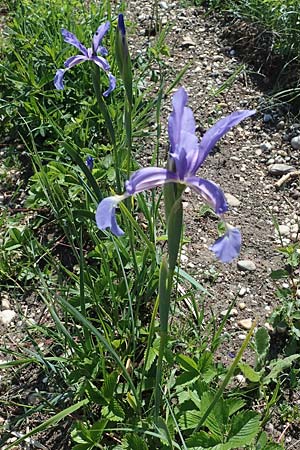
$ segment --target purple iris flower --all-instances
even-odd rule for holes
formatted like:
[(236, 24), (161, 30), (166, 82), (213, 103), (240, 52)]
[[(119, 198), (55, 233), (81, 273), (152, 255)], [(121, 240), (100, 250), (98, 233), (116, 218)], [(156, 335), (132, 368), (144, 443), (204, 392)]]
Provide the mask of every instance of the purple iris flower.
[(90, 48), (86, 48), (77, 38), (74, 34), (65, 29), (60, 30), (65, 41), (75, 47), (82, 53), (69, 58), (64, 62), (65, 69), (58, 69), (54, 79), (54, 84), (57, 90), (61, 90), (64, 88), (63, 79), (65, 72), (75, 66), (85, 61), (92, 61), (107, 73), (109, 80), (109, 87), (103, 94), (104, 96), (108, 96), (116, 86), (116, 78), (111, 73), (109, 64), (105, 58), (104, 58), (108, 53), (107, 49), (102, 46), (102, 40), (110, 27), (109, 21), (99, 26), (92, 40), (92, 45)]
[[(224, 193), (214, 182), (196, 176), (196, 173), (218, 140), (234, 126), (244, 119), (254, 114), (255, 110), (243, 110), (237, 111), (220, 120), (210, 129), (204, 135), (200, 144), (195, 133), (195, 123), (192, 110), (186, 106), (188, 98), (185, 90), (182, 86), (173, 96), (173, 110), (169, 118), (168, 130), (171, 147), (170, 152), (170, 158), (175, 162), (175, 172), (163, 168), (155, 167), (143, 168), (134, 172), (126, 184), (126, 190), (124, 194), (106, 198), (99, 203), (96, 213), (96, 220), (98, 228), (102, 230), (109, 228), (115, 235), (120, 236), (124, 234), (123, 230), (117, 224), (115, 213), (118, 203), (130, 196), (171, 182), (189, 186), (211, 206), (218, 215), (224, 214), (228, 209)], [(210, 248), (222, 262), (229, 262), (239, 254), (241, 243), (241, 235), (239, 230), (226, 223), (226, 233), (215, 242)]]

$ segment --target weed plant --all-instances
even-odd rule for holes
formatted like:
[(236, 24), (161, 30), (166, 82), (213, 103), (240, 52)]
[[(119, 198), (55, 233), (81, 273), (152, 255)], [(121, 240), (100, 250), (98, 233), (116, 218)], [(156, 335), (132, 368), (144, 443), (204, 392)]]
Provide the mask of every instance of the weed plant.
[[(252, 450), (279, 450), (284, 447), (268, 437), (263, 428), (272, 416), (273, 407), (279, 399), (283, 372), (293, 368), (298, 355), (290, 355), (280, 363), (267, 369), (269, 341), (266, 329), (251, 329), (231, 365), (227, 367), (215, 362), (215, 354), (222, 344), (224, 327), (233, 304), (221, 322), (207, 314), (211, 300), (209, 292), (190, 275), (178, 267), (177, 262), (185, 237), (182, 229), (180, 200), (182, 176), (176, 191), (172, 182), (168, 196), (172, 199), (164, 214), (160, 194), (151, 192), (137, 195), (136, 202), (126, 197), (120, 205), (120, 215), (125, 234), (121, 239), (95, 225), (95, 210), (102, 199), (121, 194), (120, 186), (139, 165), (142, 142), (153, 142), (152, 167), (159, 158), (161, 121), (160, 112), (163, 100), (180, 80), (182, 71), (167, 90), (164, 85), (163, 69), (153, 77), (152, 62), (162, 69), (161, 55), (166, 49), (162, 33), (143, 56), (135, 60), (129, 53), (118, 10), (112, 10), (110, 2), (48, 1), (7, 1), (10, 12), (1, 69), (3, 131), (11, 136), (4, 150), (6, 165), (0, 176), (9, 191), (14, 189), (6, 181), (12, 167), (20, 163), (16, 138), (26, 154), (31, 172), (19, 190), (26, 193), (25, 200), (12, 195), (1, 216), (0, 268), (1, 286), (20, 305), (34, 305), (35, 317), (29, 319), (20, 306), (21, 323), (13, 343), (2, 348), (3, 389), (12, 393), (3, 404), (3, 414), (7, 417), (1, 439), (2, 448), (10, 449), (24, 442), (39, 448), (42, 439), (49, 448), (65, 448), (77, 450), (112, 449), (198, 449), (227, 450), (241, 448)], [(101, 107), (94, 97), (91, 70), (88, 61), (70, 72), (63, 92), (55, 91), (53, 84), (54, 73), (72, 53), (72, 48), (62, 41), (60, 29), (67, 28), (85, 43), (90, 41), (94, 30), (108, 19), (112, 25), (105, 41), (112, 73), (117, 75), (117, 87)], [(252, 346), (257, 358), (255, 368), (242, 363), (242, 355), (254, 334)], [(24, 377), (40, 381), (37, 388), (30, 382), (30, 397), (20, 382), (18, 393), (11, 388)], [(51, 431), (62, 425), (65, 431), (56, 441), (51, 440)], [(242, 373), (246, 381), (243, 387), (236, 383), (235, 375)], [(115, 142), (107, 125), (109, 119), (113, 127)], [(262, 406), (259, 413), (255, 408), (258, 397)], [(99, 93), (106, 81), (105, 74), (101, 80)], [(149, 121), (155, 122), (154, 132), (150, 131)], [(158, 81), (154, 89), (150, 79)], [(169, 313), (173, 320), (169, 330)]]

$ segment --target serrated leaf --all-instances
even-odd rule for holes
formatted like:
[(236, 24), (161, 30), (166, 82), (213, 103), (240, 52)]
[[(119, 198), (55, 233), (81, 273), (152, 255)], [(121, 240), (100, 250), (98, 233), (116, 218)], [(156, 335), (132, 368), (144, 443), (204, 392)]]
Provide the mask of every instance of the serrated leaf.
[(228, 447), (232, 449), (246, 445), (250, 445), (255, 436), (257, 435), (260, 430), (260, 415), (252, 411), (242, 411), (233, 417), (230, 431), (228, 441), (225, 443), (231, 447)]
[(202, 431), (195, 433), (185, 441), (188, 448), (194, 447), (198, 447), (211, 448), (217, 445), (222, 443), (220, 439), (217, 438), (212, 436), (206, 432)]
[(255, 338), (255, 344), (257, 352), (260, 356), (262, 356), (266, 354), (269, 348), (270, 342), (270, 337), (268, 332), (266, 328), (262, 327), (261, 327), (256, 331)]
[(229, 412), (229, 416), (233, 415), (236, 412), (244, 406), (246, 402), (244, 400), (240, 399), (232, 398), (228, 398), (230, 399), (226, 399), (226, 405), (228, 406)]
[(112, 398), (115, 392), (117, 381), (119, 374), (116, 372), (112, 372), (106, 376), (102, 387), (101, 389), (101, 393), (105, 399), (106, 399), (109, 403)]
[(295, 360), (300, 358), (300, 354), (294, 354), (283, 359), (274, 361), (270, 364), (271, 370), (271, 371), (264, 379), (264, 384), (267, 384), (272, 381), (275, 381), (282, 372), (284, 370), (290, 367)]
[(255, 371), (252, 367), (245, 363), (242, 363), (242, 362), (238, 364), (238, 366), (245, 377), (246, 378), (250, 381), (254, 383), (260, 382), (259, 381), (261, 377), (261, 374)]
[(197, 376), (198, 372), (198, 369), (197, 364), (193, 359), (188, 356), (182, 354), (178, 354), (176, 358), (177, 362), (179, 363), (181, 367), (187, 371), (191, 371), (195, 373)]
[(139, 435), (135, 434), (129, 434), (125, 437), (128, 444), (130, 450), (149, 450), (147, 445), (144, 440)]
[(179, 421), (180, 428), (183, 430), (196, 428), (202, 416), (201, 412), (197, 410), (188, 410), (190, 411), (186, 411), (180, 416)]
[[(217, 402), (215, 406), (203, 424), (208, 427), (211, 432), (219, 436), (223, 436), (225, 431), (229, 416), (229, 409), (224, 400), (221, 397)], [(215, 394), (212, 392), (207, 391), (202, 395), (201, 400), (201, 406), (200, 410), (204, 413), (208, 409), (214, 398)]]

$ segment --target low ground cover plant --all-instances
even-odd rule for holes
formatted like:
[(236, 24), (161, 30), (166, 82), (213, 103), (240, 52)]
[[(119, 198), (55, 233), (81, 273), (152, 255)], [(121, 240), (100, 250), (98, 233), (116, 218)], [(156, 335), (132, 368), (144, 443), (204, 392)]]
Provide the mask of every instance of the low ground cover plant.
[[(6, 135), (10, 135), (2, 178), (11, 191), (15, 182), (6, 178), (12, 165), (22, 171), (22, 158), (28, 170), (16, 198), (19, 203), (15, 208), (13, 195), (1, 219), (1, 284), (20, 305), (33, 303), (39, 311), (38, 318), (30, 321), (24, 314), (18, 340), (1, 350), (5, 357), (0, 366), (5, 374), (5, 387), (8, 393), (24, 372), (30, 383), (30, 395), (24, 394), (22, 385), (4, 403), (8, 418), (2, 431), (1, 444), (6, 450), (23, 443), (36, 447), (65, 448), (77, 450), (110, 449), (200, 449), (225, 450), (242, 448), (260, 450), (281, 450), (281, 442), (274, 443), (264, 430), (280, 397), (280, 386), (287, 381), (289, 370), (293, 370), (296, 386), (298, 353), (295, 349), (282, 359), (269, 357), (270, 339), (266, 328), (251, 328), (229, 367), (215, 361), (215, 355), (222, 344), (223, 331), (234, 302), (220, 322), (207, 314), (211, 299), (208, 291), (180, 267), (179, 257), (185, 238), (181, 195), (187, 185), (197, 192), (220, 219), (218, 237), (210, 249), (222, 262), (229, 263), (240, 253), (241, 232), (222, 219), (228, 208), (224, 193), (214, 182), (198, 177), (198, 171), (218, 140), (233, 127), (254, 114), (251, 110), (236, 111), (215, 123), (198, 143), (195, 122), (184, 87), (178, 87), (180, 74), (168, 89), (164, 86), (163, 73), (154, 93), (140, 86), (140, 77), (151, 78), (151, 63), (160, 59), (161, 36), (143, 59), (133, 60), (128, 49), (125, 6), (114, 11), (109, 1), (103, 2), (34, 2), (7, 2), (14, 11), (8, 22), (7, 46), (10, 50), (2, 62), (1, 83), (4, 89), (1, 101)], [(160, 112), (163, 99), (173, 107), (168, 120), (170, 147), (168, 161), (159, 161), (161, 120)], [(140, 167), (139, 141), (151, 134), (154, 150), (150, 167)], [(253, 367), (242, 362), (243, 353), (250, 343), (257, 359)], [(298, 318), (293, 309), (288, 323), (297, 340)], [(235, 375), (243, 375), (243, 386), (236, 382)], [(295, 264), (295, 256), (290, 255), (289, 264)], [(150, 120), (157, 125), (151, 133)], [(72, 46), (81, 52), (75, 56)], [(285, 310), (278, 315), (287, 317)]]

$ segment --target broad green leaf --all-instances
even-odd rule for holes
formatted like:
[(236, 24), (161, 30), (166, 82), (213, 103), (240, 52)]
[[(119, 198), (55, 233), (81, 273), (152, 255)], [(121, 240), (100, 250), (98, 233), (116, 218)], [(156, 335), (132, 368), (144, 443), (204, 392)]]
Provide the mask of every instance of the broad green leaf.
[(180, 416), (179, 421), (180, 428), (183, 430), (190, 429), (192, 429), (196, 427), (200, 421), (202, 414), (199, 410), (189, 410), (191, 411), (186, 411)]
[(188, 448), (194, 447), (198, 448), (198, 447), (211, 449), (212, 448), (217, 445), (222, 443), (220, 439), (212, 436), (206, 432), (205, 431), (202, 431), (195, 433), (185, 441)]
[(230, 431), (228, 441), (225, 443), (233, 449), (246, 445), (250, 445), (255, 436), (257, 435), (260, 430), (260, 415), (252, 411), (242, 411), (233, 417)]
[(111, 373), (105, 377), (104, 383), (101, 390), (101, 393), (105, 399), (109, 402), (112, 398), (115, 392), (118, 376), (119, 376), (117, 372), (113, 372)]
[(264, 379), (264, 384), (267, 384), (272, 381), (276, 381), (277, 378), (282, 372), (283, 371), (291, 366), (293, 362), (294, 361), (300, 358), (300, 354), (296, 354), (287, 357), (283, 359), (275, 361), (270, 364), (271, 370), (271, 371)]
[(271, 279), (276, 280), (284, 278), (286, 278), (290, 275), (289, 274), (286, 270), (280, 269), (279, 270), (275, 270), (271, 272)]
[(261, 327), (256, 331), (255, 338), (255, 344), (257, 352), (260, 356), (265, 355), (267, 352), (269, 348), (270, 342), (270, 337), (268, 332), (266, 328), (262, 327)]
[(245, 377), (246, 378), (250, 381), (254, 383), (260, 382), (259, 381), (261, 377), (261, 374), (255, 371), (252, 367), (245, 363), (242, 362), (238, 364), (238, 366)]
[(130, 434), (126, 435), (126, 440), (128, 444), (130, 450), (149, 450), (147, 445), (145, 441), (139, 435), (135, 434)]
[(198, 369), (197, 364), (193, 359), (188, 356), (182, 354), (178, 354), (176, 358), (177, 362), (179, 363), (182, 368), (188, 371), (191, 371), (195, 373), (195, 375), (198, 374)]
[[(213, 433), (219, 436), (223, 436), (224, 435), (229, 416), (229, 408), (221, 397), (217, 402), (205, 421), (204, 423), (209, 429)], [(203, 394), (201, 398), (201, 410), (203, 413), (207, 411), (215, 396), (215, 393), (207, 391)]]
[(244, 400), (237, 398), (228, 398), (230, 399), (226, 399), (226, 404), (229, 410), (229, 416), (233, 415), (233, 414), (244, 406), (246, 402)]

